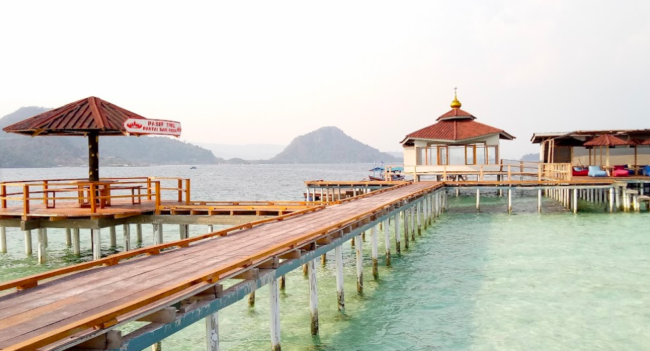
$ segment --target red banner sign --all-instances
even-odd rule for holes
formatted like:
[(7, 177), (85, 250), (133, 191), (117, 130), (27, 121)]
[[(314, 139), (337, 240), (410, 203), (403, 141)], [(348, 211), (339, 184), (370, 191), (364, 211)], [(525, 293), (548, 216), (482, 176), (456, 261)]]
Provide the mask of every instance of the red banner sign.
[(129, 119), (124, 122), (124, 127), (129, 134), (146, 135), (170, 135), (178, 137), (181, 135), (181, 126), (180, 122), (163, 120), (143, 119)]

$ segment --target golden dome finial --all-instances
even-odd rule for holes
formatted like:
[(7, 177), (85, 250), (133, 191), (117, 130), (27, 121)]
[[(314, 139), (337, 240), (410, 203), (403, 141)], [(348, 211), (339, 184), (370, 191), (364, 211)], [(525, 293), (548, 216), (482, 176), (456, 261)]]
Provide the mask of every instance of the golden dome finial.
[(455, 86), (454, 91), (454, 99), (451, 104), (451, 107), (455, 109), (459, 109), (462, 105), (458, 100), (457, 97), (457, 89)]

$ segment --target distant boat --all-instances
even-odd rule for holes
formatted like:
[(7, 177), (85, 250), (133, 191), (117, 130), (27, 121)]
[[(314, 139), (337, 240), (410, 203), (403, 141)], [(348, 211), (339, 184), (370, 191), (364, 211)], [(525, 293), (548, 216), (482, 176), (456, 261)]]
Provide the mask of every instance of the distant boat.
[(195, 166), (193, 166), (189, 169), (197, 169), (197, 167)]
[(389, 167), (388, 173), (389, 179), (384, 179), (384, 173), (385, 169), (383, 165), (382, 166), (376, 167), (370, 170), (369, 171), (374, 173), (368, 176), (365, 180), (374, 181), (386, 181), (384, 180), (393, 181), (402, 181), (406, 179), (402, 173), (404, 169), (403, 167)]

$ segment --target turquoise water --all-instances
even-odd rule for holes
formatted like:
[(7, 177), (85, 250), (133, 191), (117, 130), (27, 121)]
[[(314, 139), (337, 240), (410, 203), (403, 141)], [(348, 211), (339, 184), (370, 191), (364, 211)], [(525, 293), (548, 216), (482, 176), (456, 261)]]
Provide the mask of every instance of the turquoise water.
[[(544, 200), (544, 214), (534, 213), (536, 198), (515, 197), (513, 215), (505, 214), (505, 198), (487, 197), (483, 199), (483, 213), (476, 214), (474, 197), (450, 198), (450, 212), (445, 214), (399, 257), (393, 256), (392, 267), (386, 267), (380, 258), (380, 280), (372, 280), (369, 241), (364, 244), (365, 293), (357, 296), (354, 257), (348, 242), (344, 246), (346, 305), (345, 314), (337, 312), (333, 258), (330, 254), (326, 266), (318, 264), (320, 337), (310, 337), (308, 282), (300, 269), (287, 276), (287, 288), (281, 295), (282, 348), (288, 350), (646, 350), (650, 344), (650, 247), (649, 214), (604, 214), (602, 206), (582, 204), (581, 212), (577, 216), (564, 211), (551, 200)], [(250, 308), (244, 300), (220, 312), (221, 350), (269, 350), (268, 287), (263, 287), (257, 294), (257, 306)], [(200, 322), (163, 341), (163, 350), (205, 350), (205, 324)], [(9, 272), (18, 275), (40, 270), (33, 261), (25, 260), (25, 267), (7, 268), (5, 262), (21, 261), (15, 252), (0, 259), (2, 278)], [(302, 184), (293, 185), (294, 197), (302, 192)], [(50, 261), (64, 263), (65, 259), (55, 258)], [(380, 234), (380, 253), (384, 251)], [(55, 237), (49, 246), (58, 245)], [(175, 239), (176, 233), (165, 233)]]

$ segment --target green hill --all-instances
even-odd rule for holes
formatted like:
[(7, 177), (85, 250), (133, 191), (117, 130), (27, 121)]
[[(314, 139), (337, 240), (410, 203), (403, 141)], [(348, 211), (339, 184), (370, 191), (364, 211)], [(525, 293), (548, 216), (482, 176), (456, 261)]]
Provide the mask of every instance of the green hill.
[[(110, 137), (100, 137), (100, 164), (105, 166), (110, 165), (144, 165), (167, 164), (215, 164), (223, 161), (204, 148), (167, 137)], [(0, 167), (8, 168), (13, 167), (51, 167), (63, 165), (68, 166), (78, 166), (87, 165), (87, 140), (82, 137), (56, 137), (52, 136), (32, 137), (0, 132)], [(27, 118), (49, 110), (41, 107), (24, 107), (0, 119), (0, 129)]]
[(307, 134), (297, 137), (279, 154), (268, 161), (272, 163), (370, 163), (382, 161), (386, 163), (393, 163), (402, 161), (389, 154), (380, 151), (356, 140), (347, 135), (341, 130), (335, 127), (324, 127)]

